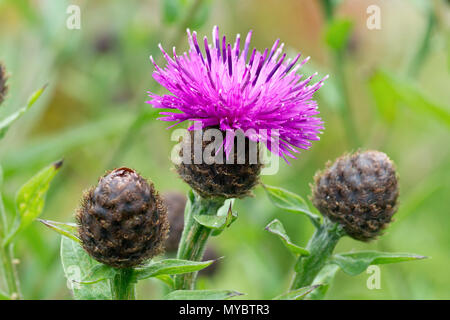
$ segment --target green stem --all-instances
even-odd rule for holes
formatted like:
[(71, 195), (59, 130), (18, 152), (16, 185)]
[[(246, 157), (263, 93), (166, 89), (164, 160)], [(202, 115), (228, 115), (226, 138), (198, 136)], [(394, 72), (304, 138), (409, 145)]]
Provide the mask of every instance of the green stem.
[(9, 296), (13, 299), (20, 299), (21, 297), (18, 278), (14, 263), (13, 262), (12, 245), (5, 246), (1, 246), (0, 253), (3, 270), (5, 277)]
[(111, 279), (111, 286), (112, 296), (113, 300), (136, 300), (135, 288), (135, 284), (134, 271), (132, 268), (127, 268), (125, 269), (119, 269), (113, 279)]
[(436, 23), (436, 19), (434, 11), (432, 5), (430, 5), (426, 29), (420, 46), (410, 65), (408, 73), (410, 77), (416, 77), (418, 74), (429, 52), (430, 43), (431, 39), (432, 32)]
[(325, 218), (323, 223), (316, 231), (306, 247), (310, 252), (310, 256), (300, 256), (295, 267), (296, 274), (292, 283), (291, 290), (297, 289), (311, 285), (318, 273), (320, 272), (327, 262), (339, 240), (343, 236), (343, 232), (341, 228), (338, 224), (332, 222)]
[[(220, 198), (205, 199), (197, 195), (193, 196), (190, 209), (185, 215), (185, 223), (183, 232), (178, 249), (177, 258), (185, 260), (198, 261), (202, 260), (207, 241), (213, 230), (200, 224), (194, 219), (194, 215), (215, 215), (220, 207), (224, 204), (224, 199)], [(197, 272), (182, 274), (175, 276), (175, 289), (180, 290), (190, 290), (194, 289)]]
[(7, 235), (8, 223), (4, 206), (3, 201), (2, 195), (0, 192), (0, 218), (1, 222), (0, 233), (0, 251), (1, 269), (5, 278), (6, 283), (9, 296), (13, 299), (20, 299), (21, 297), (19, 281), (15, 266), (13, 262), (13, 249), (11, 244), (5, 245), (4, 244), (5, 235)]

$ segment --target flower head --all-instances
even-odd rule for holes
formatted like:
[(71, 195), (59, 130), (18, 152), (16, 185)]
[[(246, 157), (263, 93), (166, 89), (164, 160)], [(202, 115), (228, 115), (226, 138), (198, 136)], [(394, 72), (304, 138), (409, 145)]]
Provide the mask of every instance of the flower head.
[[(147, 102), (158, 108), (171, 109), (160, 113), (165, 116), (161, 120), (179, 123), (186, 121), (200, 122), (203, 127), (219, 127), (221, 131), (233, 132), (241, 129), (251, 141), (263, 142), (270, 150), (286, 160), (286, 156), (296, 158), (293, 154), (311, 146), (311, 141), (319, 140), (318, 135), (323, 128), (321, 119), (315, 115), (319, 114), (317, 103), (313, 99), (313, 95), (322, 85), (326, 77), (311, 85), (311, 80), (317, 73), (306, 78), (297, 74), (298, 69), (309, 60), (309, 57), (301, 61), (299, 53), (293, 60), (286, 58), (286, 53), (282, 54), (283, 45), (277, 39), (271, 49), (267, 49), (262, 53), (254, 49), (250, 52), (251, 30), (247, 36), (242, 51), (240, 45), (241, 39), (238, 33), (234, 45), (227, 43), (225, 35), (220, 40), (217, 25), (213, 29), (213, 44), (209, 44), (207, 38), (203, 39), (203, 53), (200, 47), (196, 32), (191, 33), (188, 29), (189, 52), (182, 55), (177, 55), (174, 47), (172, 57), (159, 45), (167, 63), (166, 68), (161, 68), (150, 58), (156, 69), (152, 76), (173, 94), (161, 95), (148, 92), (151, 99)], [(227, 155), (232, 149), (233, 135), (227, 135), (223, 145)]]
[(117, 268), (127, 268), (136, 266), (162, 252), (162, 247), (166, 239), (168, 228), (166, 208), (152, 183), (148, 182), (132, 169), (123, 167), (112, 171), (103, 176), (96, 187), (92, 188), (84, 195), (82, 204), (77, 214), (77, 218), (79, 225), (79, 236), (83, 247), (95, 260)]
[(315, 176), (315, 182), (312, 186), (312, 201), (322, 214), (331, 220), (342, 225), (348, 235), (358, 240), (367, 241), (374, 239), (388, 225), (397, 209), (398, 184), (395, 166), (385, 153), (377, 151), (366, 151), (340, 156), (333, 164), (329, 163), (324, 171), (318, 172)]

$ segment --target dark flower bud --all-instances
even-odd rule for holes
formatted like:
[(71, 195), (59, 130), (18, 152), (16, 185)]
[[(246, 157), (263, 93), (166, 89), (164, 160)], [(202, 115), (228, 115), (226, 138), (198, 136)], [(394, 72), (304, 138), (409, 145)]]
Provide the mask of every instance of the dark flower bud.
[[(187, 183), (200, 195), (204, 198), (220, 197), (225, 198), (243, 198), (250, 195), (253, 188), (259, 181), (259, 175), (263, 165), (260, 159), (257, 145), (246, 137), (242, 150), (240, 151), (237, 134), (234, 139), (234, 152), (227, 157), (222, 149), (218, 152), (223, 152), (222, 162), (213, 160), (213, 162), (208, 163), (204, 160), (209, 157), (209, 160), (216, 159), (214, 153), (215, 149), (208, 149), (213, 152), (199, 162), (195, 154), (196, 142), (195, 132), (201, 135), (201, 155), (205, 154), (205, 149), (214, 143), (214, 138), (210, 141), (202, 138), (207, 129), (218, 129), (216, 128), (206, 128), (202, 130), (194, 130), (190, 131), (190, 140), (183, 142), (184, 146), (180, 152), (180, 155), (183, 159), (183, 149), (191, 150), (189, 163), (182, 162), (175, 167), (181, 178)], [(220, 130), (224, 141), (226, 134)], [(252, 160), (251, 154), (253, 154), (255, 161)], [(252, 148), (252, 143), (256, 148)]]
[(0, 64), (0, 105), (2, 104), (5, 99), (8, 92), (8, 87), (7, 82), (6, 84), (8, 78), (5, 67), (4, 66), (1, 62)]
[(172, 253), (176, 253), (178, 248), (179, 242), (181, 238), (184, 227), (184, 212), (187, 199), (184, 194), (177, 192), (167, 192), (162, 196), (164, 204), (167, 208), (167, 212), (170, 229), (167, 239), (165, 243), (165, 248), (167, 252)]
[(314, 178), (315, 183), (312, 187), (312, 201), (321, 213), (329, 219), (342, 225), (347, 234), (356, 240), (367, 241), (376, 238), (387, 225), (396, 211), (396, 204), (399, 192), (396, 171), (393, 163), (386, 154), (378, 151), (367, 151), (341, 156), (332, 164), (328, 163), (326, 169), (317, 173)]
[(162, 252), (162, 247), (168, 231), (168, 226), (166, 209), (152, 183), (148, 182), (132, 169), (124, 168), (119, 168), (108, 173), (100, 179), (98, 185), (86, 192), (77, 215), (79, 226), (79, 235), (83, 247), (95, 260), (117, 268), (127, 268), (136, 266)]

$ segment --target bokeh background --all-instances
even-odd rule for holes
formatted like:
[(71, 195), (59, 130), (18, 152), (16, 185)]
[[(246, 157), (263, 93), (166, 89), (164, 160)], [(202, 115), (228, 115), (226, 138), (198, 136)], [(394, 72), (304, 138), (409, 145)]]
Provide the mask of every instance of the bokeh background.
[[(275, 38), (281, 38), (291, 57), (299, 51), (312, 58), (302, 71), (308, 75), (318, 70), (320, 76), (331, 75), (317, 97), (326, 128), (320, 140), (290, 165), (281, 162), (278, 174), (263, 177), (264, 183), (282, 187), (307, 197), (314, 172), (344, 152), (372, 148), (386, 152), (397, 164), (401, 187), (401, 205), (394, 222), (379, 240), (368, 244), (344, 238), (335, 251), (344, 252), (358, 249), (418, 253), (431, 258), (420, 261), (381, 266), (381, 290), (369, 290), (366, 286), (368, 274), (351, 277), (339, 272), (327, 296), (332, 299), (450, 299), (450, 214), (449, 209), (450, 179), (449, 135), (450, 119), (450, 6), (447, 0), (352, 0), (330, 1), (337, 6), (332, 14), (322, 6), (326, 1), (304, 0), (149, 0), (109, 1), (53, 0), (1, 0), (0, 5), (0, 60), (4, 62), (10, 74), (10, 92), (6, 101), (0, 108), (0, 119), (23, 106), (31, 93), (46, 83), (48, 87), (35, 106), (15, 124), (0, 143), (0, 159), (5, 175), (3, 195), (8, 212), (13, 212), (15, 194), (20, 186), (39, 170), (53, 161), (64, 158), (64, 166), (51, 185), (42, 218), (72, 223), (83, 191), (95, 183), (105, 170), (120, 166), (131, 166), (153, 181), (160, 191), (188, 191), (174, 171), (168, 156), (173, 146), (167, 124), (156, 120), (156, 114), (146, 102), (146, 90), (161, 90), (151, 76), (153, 68), (148, 58), (150, 54), (161, 60), (158, 43), (169, 49), (176, 44), (179, 52), (186, 49), (185, 27), (197, 30), (200, 36), (209, 35), (215, 23), (230, 39), (254, 29), (252, 45), (261, 50), (272, 45)], [(200, 288), (233, 289), (247, 294), (247, 299), (270, 299), (286, 290), (291, 279), (295, 259), (275, 236), (263, 230), (266, 224), (276, 217), (283, 222), (291, 238), (300, 245), (306, 244), (314, 229), (305, 217), (277, 210), (267, 199), (262, 188), (255, 189), (255, 197), (236, 202), (239, 219), (222, 235), (211, 240), (218, 255), (224, 256), (216, 273), (211, 277), (202, 276), (199, 283)], [(71, 299), (59, 258), (60, 237), (37, 222), (17, 239), (15, 249), (24, 297), (28, 299)], [(139, 298), (161, 298), (165, 288), (154, 280), (139, 284)], [(81, 7), (81, 30), (66, 29), (67, 8), (71, 3)], [(368, 5), (377, 4), (381, 10), (381, 30), (369, 30), (366, 25)]]

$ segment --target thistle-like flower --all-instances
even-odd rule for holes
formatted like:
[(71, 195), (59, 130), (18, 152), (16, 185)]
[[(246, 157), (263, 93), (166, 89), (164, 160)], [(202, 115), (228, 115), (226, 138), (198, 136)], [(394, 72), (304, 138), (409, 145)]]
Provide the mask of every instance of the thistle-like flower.
[(8, 86), (6, 82), (7, 82), (8, 77), (6, 73), (6, 70), (3, 64), (0, 61), (0, 105), (2, 104), (7, 94), (8, 90)]
[[(148, 91), (150, 100), (146, 102), (157, 108), (172, 109), (167, 112), (161, 112), (164, 121), (173, 121), (177, 124), (186, 121), (200, 122), (203, 127), (216, 127), (225, 132), (233, 132), (240, 130), (252, 141), (263, 142), (269, 150), (284, 158), (291, 157), (301, 149), (308, 149), (311, 145), (311, 141), (319, 140), (318, 135), (323, 128), (321, 119), (315, 115), (319, 113), (317, 103), (313, 99), (313, 95), (322, 85), (325, 78), (310, 86), (311, 79), (317, 74), (304, 78), (296, 72), (309, 58), (300, 61), (300, 53), (292, 60), (286, 58), (286, 54), (281, 55), (284, 43), (280, 45), (280, 40), (276, 40), (270, 51), (267, 49), (262, 53), (254, 49), (250, 53), (251, 30), (247, 36), (242, 51), (240, 45), (240, 35), (237, 35), (234, 45), (227, 43), (225, 35), (220, 40), (217, 25), (213, 29), (213, 45), (209, 44), (207, 38), (203, 39), (204, 53), (200, 47), (196, 32), (191, 33), (188, 29), (189, 52), (178, 56), (174, 48), (172, 57), (159, 45), (168, 65), (162, 69), (150, 58), (156, 69), (153, 74), (154, 79), (170, 91), (172, 95), (158, 95)], [(234, 136), (229, 135), (224, 139), (223, 146), (227, 155), (231, 152)]]
[(85, 250), (95, 259), (105, 264), (118, 268), (127, 268), (136, 266), (162, 252), (162, 246), (165, 242), (168, 230), (168, 226), (166, 209), (154, 187), (132, 169), (126, 168), (118, 168), (100, 178), (98, 185), (87, 192), (83, 199), (81, 207), (78, 211), (77, 218), (79, 225), (79, 237)]
[(358, 240), (366, 241), (374, 239), (389, 223), (397, 209), (398, 185), (396, 171), (393, 163), (386, 154), (378, 151), (366, 151), (341, 156), (332, 164), (328, 162), (326, 170), (317, 173), (314, 178), (315, 182), (312, 186), (312, 201), (322, 214), (331, 220), (340, 224), (348, 235)]

